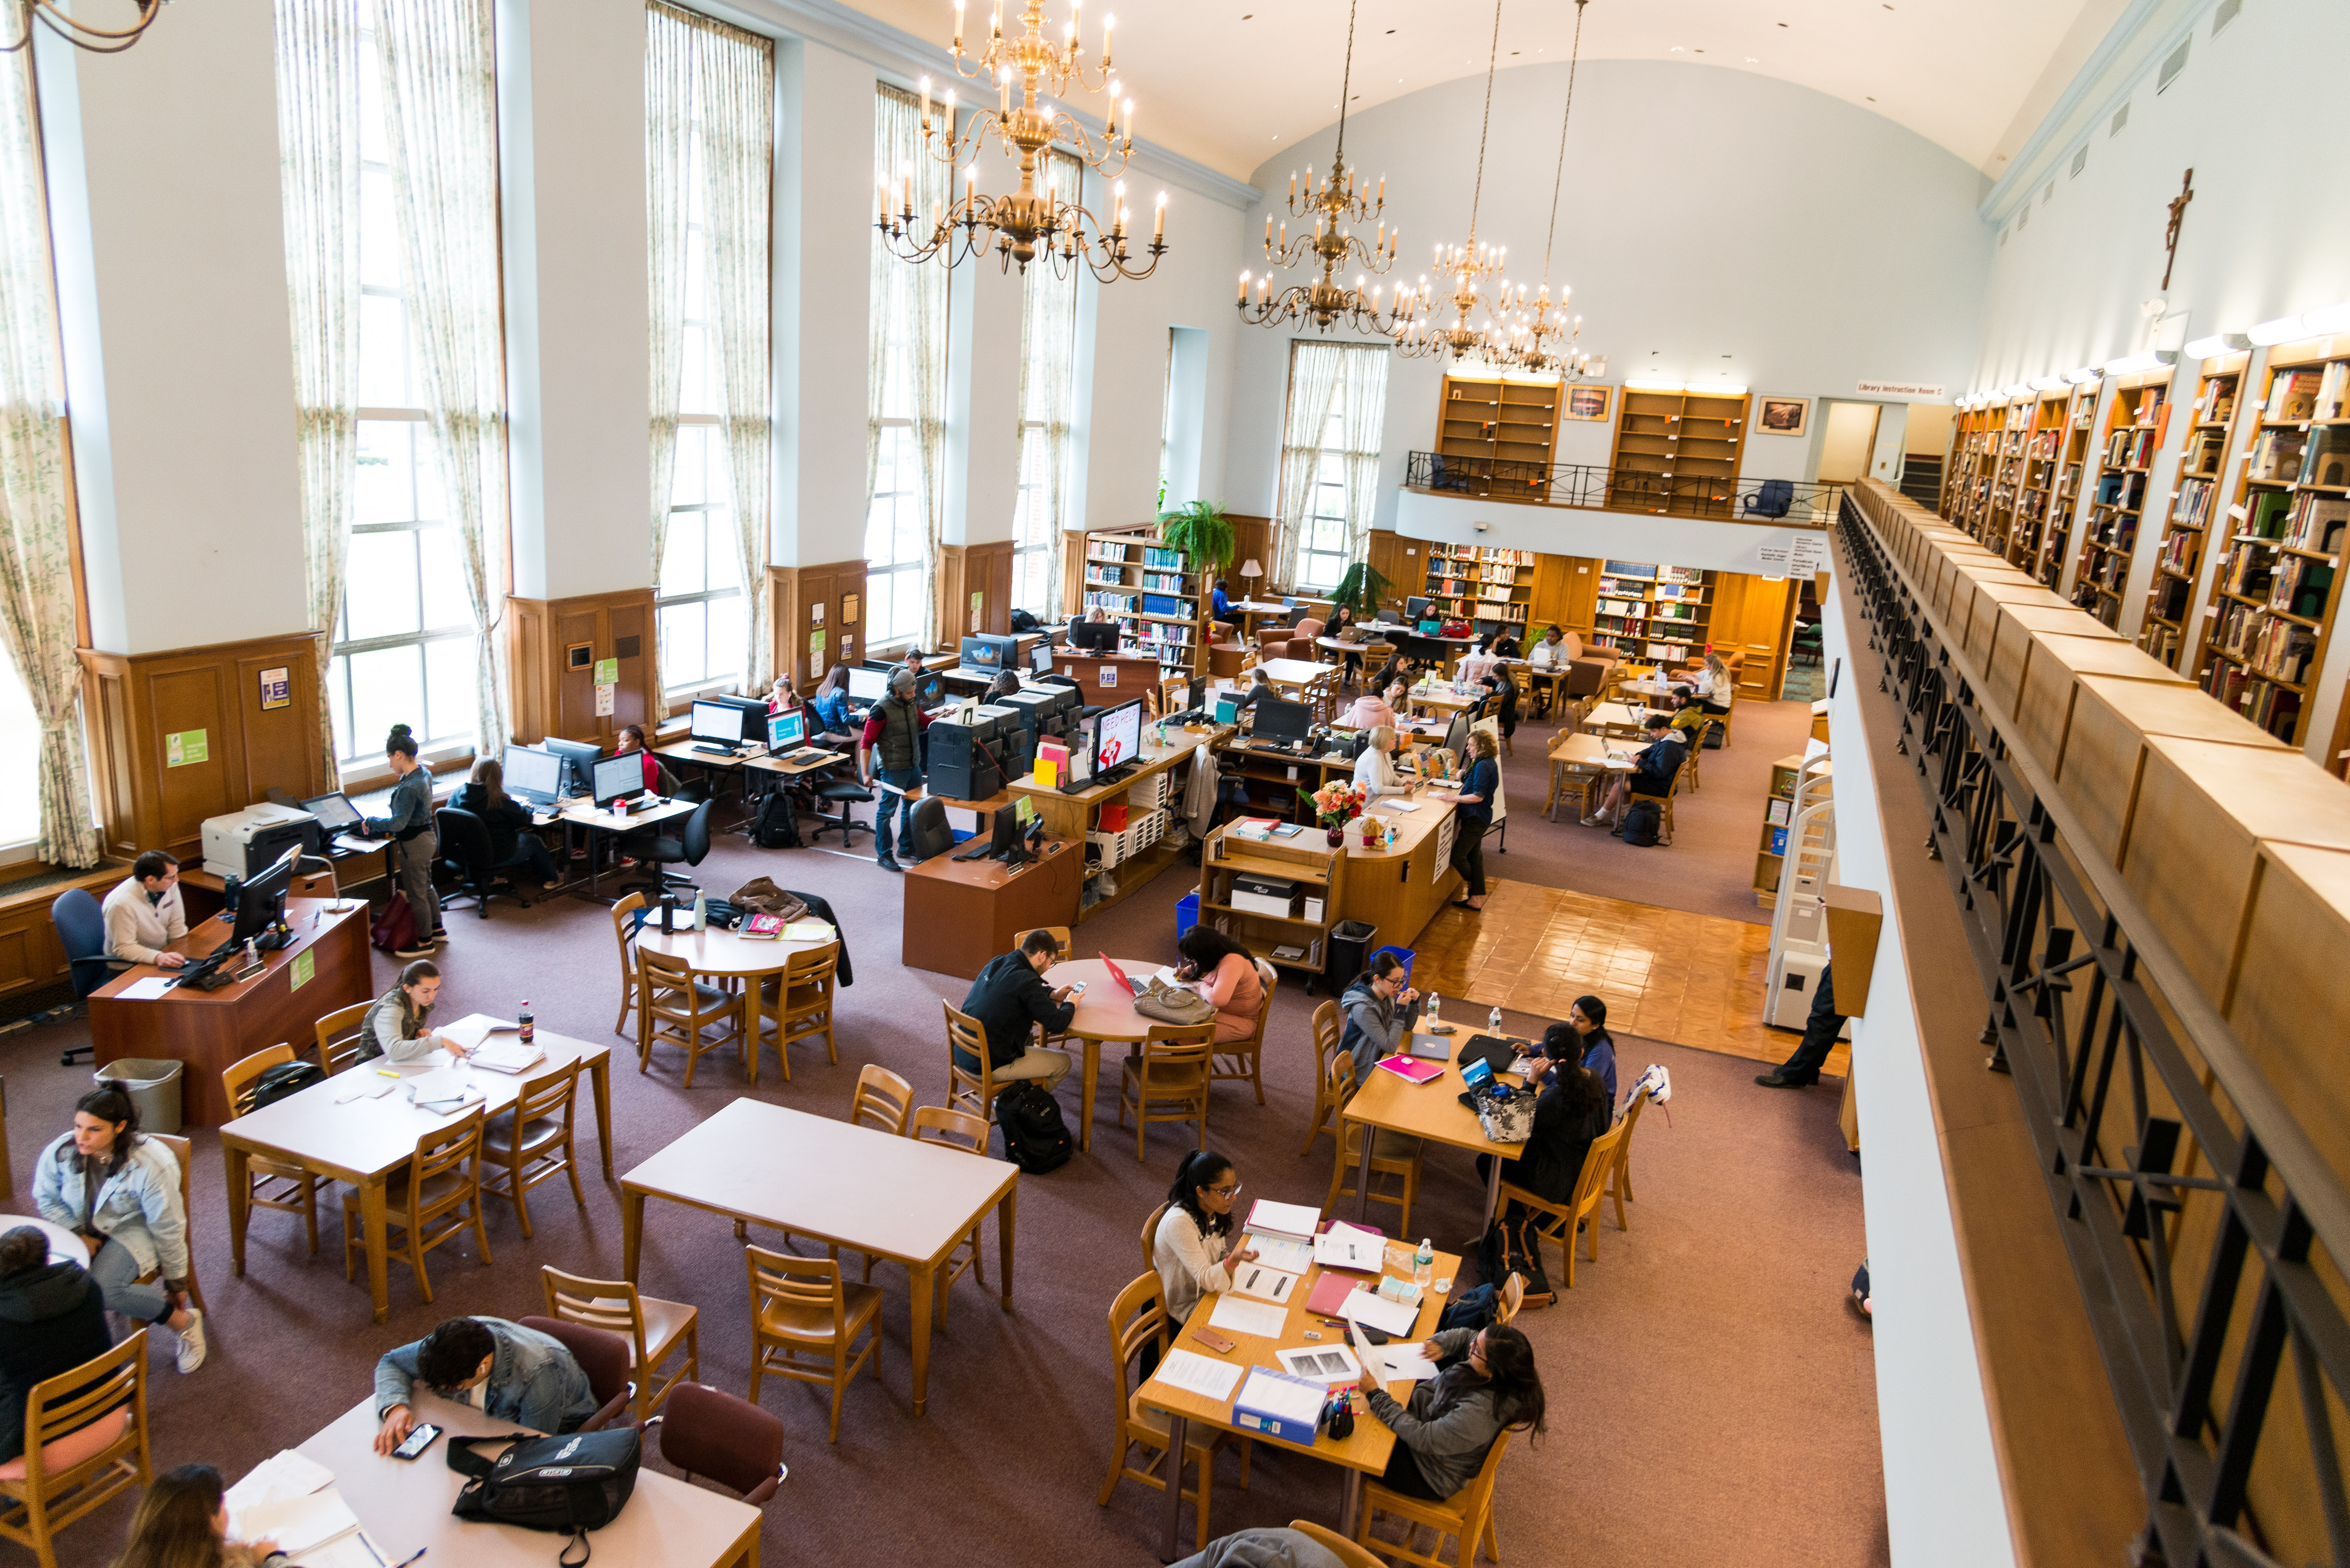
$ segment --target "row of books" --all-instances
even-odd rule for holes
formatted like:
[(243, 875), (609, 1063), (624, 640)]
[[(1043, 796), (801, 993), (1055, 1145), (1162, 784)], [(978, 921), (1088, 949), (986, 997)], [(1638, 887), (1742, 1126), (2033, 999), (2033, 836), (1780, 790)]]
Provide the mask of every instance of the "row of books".
[(2251, 599), (2265, 599), (2273, 577), (2273, 546), (2255, 542), (2236, 544), (2222, 567), (2218, 587), (2220, 591), (2239, 595)]
[(1496, 546), (1449, 545), (1439, 543), (1430, 545), (1430, 559), (1471, 560), (1516, 566), (1530, 566), (1535, 564), (1534, 552)]
[(2344, 419), (2350, 405), (2350, 362), (2337, 360), (2318, 368), (2280, 369), (2272, 373), (2268, 398), (2263, 406), (2263, 419), (2273, 421), (2329, 421)]
[(2323, 616), (2334, 575), (2334, 567), (2329, 563), (2303, 556), (2291, 555), (2279, 558), (2270, 589), (2269, 608), (2313, 620)]
[(2216, 490), (2214, 482), (2208, 479), (2189, 478), (2181, 482), (2173, 513), (2173, 525), (2199, 530), (2206, 525)]
[(2193, 569), (2195, 547), (2199, 535), (2191, 531), (2177, 531), (2167, 535), (2158, 555), (2158, 566), (2180, 574), (2191, 574)]
[(2149, 623), (2141, 635), (2140, 645), (2145, 651), (2159, 661), (2175, 668), (2175, 659), (2180, 646), (2182, 632), (2175, 626)]
[(2226, 607), (2213, 635), (2219, 650), (2262, 676), (2296, 685), (2303, 682), (2315, 652), (2316, 636), (2314, 629), (2283, 619), (2250, 606), (2232, 604)]
[(1084, 607), (1087, 610), (1100, 608), (1108, 613), (1124, 616), (1137, 613), (1139, 607), (1139, 596), (1132, 593), (1117, 594), (1095, 591), (1084, 594)]
[(1182, 574), (1147, 572), (1142, 575), (1141, 585), (1145, 589), (1164, 593), (1182, 594), (1190, 591), (1188, 576)]
[(2157, 430), (2126, 427), (2114, 431), (2108, 438), (2105, 462), (2108, 469), (2144, 469), (2150, 461), (2158, 433)]
[(2252, 673), (2223, 662), (2215, 662), (2203, 677), (2203, 690), (2274, 735), (2290, 738), (2302, 705), (2301, 694), (2274, 684)]

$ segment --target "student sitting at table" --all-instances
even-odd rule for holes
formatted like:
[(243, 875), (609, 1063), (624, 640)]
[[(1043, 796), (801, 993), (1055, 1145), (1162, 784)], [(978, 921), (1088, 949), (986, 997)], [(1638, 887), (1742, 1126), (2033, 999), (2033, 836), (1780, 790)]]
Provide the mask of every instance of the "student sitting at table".
[(1232, 606), (1233, 602), (1230, 597), (1227, 579), (1217, 578), (1211, 595), (1211, 618), (1218, 622), (1230, 622), (1233, 621)]
[(1639, 751), (1635, 771), (1615, 776), (1599, 810), (1583, 819), (1584, 826), (1609, 826), (1612, 831), (1620, 831), (1623, 810), (1631, 797), (1662, 800), (1670, 796), (1674, 779), (1686, 755), (1685, 744), (1673, 732), (1670, 717), (1660, 711), (1650, 711), (1642, 723), (1649, 742)]
[(1491, 695), (1492, 708), (1504, 740), (1513, 736), (1519, 721), (1519, 688), (1507, 665), (1496, 665), (1482, 680), (1482, 684)]
[(1711, 716), (1725, 715), (1730, 711), (1735, 690), (1734, 678), (1719, 654), (1708, 651), (1695, 684), (1695, 694), (1704, 711)]
[(665, 795), (675, 795), (677, 786), (673, 777), (649, 746), (645, 731), (641, 726), (633, 723), (622, 727), (617, 733), (613, 752), (614, 756), (637, 753), (640, 758), (644, 788), (647, 792)]
[(207, 1355), (203, 1313), (186, 1303), (190, 1263), (178, 1161), (169, 1149), (139, 1133), (137, 1107), (122, 1081), (109, 1078), (77, 1100), (73, 1127), (47, 1145), (34, 1163), (34, 1201), (40, 1218), (76, 1232), (89, 1251), (88, 1273), (101, 1290), (106, 1309), (178, 1335), (177, 1367), (184, 1375), (199, 1368)]
[(1347, 1568), (1347, 1563), (1312, 1536), (1294, 1528), (1259, 1528), (1239, 1531), (1206, 1543), (1197, 1553), (1174, 1564), (1172, 1568)]
[[(970, 988), (960, 1010), (980, 1022), (985, 1033), (992, 1075), (996, 1081), (1037, 1078), (1049, 1092), (1069, 1073), (1071, 1063), (1066, 1053), (1033, 1044), (1035, 1026), (1041, 1024), (1048, 1035), (1066, 1030), (1075, 1013), (1072, 987), (1048, 988), (1041, 977), (1060, 957), (1056, 940), (1048, 929), (1030, 930), (1018, 950), (991, 959)], [(980, 1064), (966, 1052), (957, 1050), (956, 1064), (967, 1072), (977, 1072)]]
[[(1612, 1121), (1610, 1092), (1599, 1075), (1578, 1062), (1583, 1040), (1570, 1025), (1554, 1024), (1545, 1032), (1541, 1056), (1526, 1070), (1526, 1087), (1538, 1091), (1533, 1129), (1522, 1156), (1503, 1160), (1502, 1179), (1554, 1203), (1565, 1205), (1572, 1199), (1592, 1142), (1607, 1132)], [(1488, 1179), (1493, 1156), (1480, 1154), (1475, 1164), (1481, 1180)]]
[(1262, 697), (1277, 697), (1281, 694), (1273, 687), (1268, 671), (1263, 665), (1253, 667), (1252, 682), (1245, 691), (1241, 694), (1236, 706), (1236, 713), (1249, 711)]
[(1367, 1369), (1359, 1385), (1373, 1413), (1399, 1439), (1380, 1484), (1408, 1497), (1442, 1502), (1474, 1480), (1492, 1447), (1505, 1428), (1543, 1433), (1545, 1399), (1529, 1340), (1515, 1327), (1497, 1324), (1481, 1330), (1457, 1329), (1429, 1336), (1429, 1351), (1441, 1367), (1437, 1376), (1414, 1385), (1408, 1405), (1397, 1402)]
[(1264, 1004), (1263, 982), (1253, 956), (1226, 936), (1203, 924), (1195, 924), (1176, 944), (1182, 961), (1176, 967), (1178, 980), (1192, 986), (1217, 1009), (1215, 1036), (1218, 1042), (1243, 1039), (1256, 1033)]
[(377, 1363), (374, 1376), (376, 1410), (381, 1424), (373, 1444), (378, 1455), (390, 1455), (417, 1425), (411, 1403), (418, 1382), (447, 1399), (480, 1407), (494, 1422), (516, 1424), (550, 1436), (574, 1431), (598, 1410), (587, 1375), (561, 1341), (515, 1323), (489, 1315), (445, 1320), (421, 1340), (388, 1352)]
[(1523, 657), (1523, 647), (1517, 636), (1505, 628), (1494, 633), (1489, 638), (1487, 645), (1489, 651), (1498, 659), (1513, 659)]
[(1417, 666), (1413, 659), (1399, 649), (1391, 653), (1389, 658), (1369, 682), (1375, 690), (1388, 691), (1399, 684), (1409, 691), (1417, 673)]
[(1555, 623), (1546, 628), (1542, 639), (1535, 644), (1527, 658), (1531, 666), (1537, 670), (1564, 670), (1569, 664), (1571, 656), (1559, 627)]
[(997, 703), (1021, 691), (1021, 677), (1016, 670), (1008, 668), (997, 672), (983, 699), (983, 703)]
[(1254, 1250), (1230, 1251), (1242, 1233), (1232, 1217), (1241, 1185), (1232, 1160), (1212, 1150), (1201, 1148), (1188, 1152), (1180, 1162), (1153, 1240), (1153, 1262), (1164, 1287), (1171, 1331), (1180, 1331), (1202, 1297), (1232, 1291), (1231, 1264), (1254, 1260)]
[(1664, 708), (1670, 715), (1671, 729), (1686, 748), (1700, 745), (1705, 730), (1711, 720), (1695, 700), (1693, 688), (1686, 683), (1671, 686), (1664, 701)]
[(1366, 1081), (1379, 1058), (1405, 1051), (1420, 1009), (1420, 994), (1409, 985), (1402, 962), (1392, 950), (1382, 950), (1374, 956), (1340, 1001), (1345, 1022), (1339, 1048), (1353, 1057), (1353, 1083), (1358, 1087)]
[(122, 1554), (112, 1561), (111, 1568), (291, 1568), (292, 1560), (269, 1538), (246, 1542), (229, 1539), (230, 1517), (223, 1479), (217, 1469), (207, 1464), (185, 1464), (161, 1473), (140, 1497)]
[(1485, 643), (1482, 642), (1461, 657), (1455, 669), (1455, 680), (1464, 686), (1474, 686), (1483, 681), (1495, 667), (1497, 660)]
[[(1605, 1002), (1593, 995), (1579, 996), (1571, 1006), (1565, 1025), (1553, 1024), (1544, 1035), (1547, 1048), (1550, 1034), (1571, 1030), (1580, 1064), (1599, 1075), (1607, 1088), (1611, 1112), (1617, 1102), (1617, 1082), (1615, 1041), (1606, 1026), (1607, 1010)], [(1553, 1055), (1565, 1060), (1565, 1052), (1552, 1052)]]
[(848, 732), (852, 723), (848, 697), (849, 666), (845, 662), (837, 662), (829, 670), (815, 694), (808, 700), (807, 707), (821, 721), (823, 730), (837, 732)]
[(1363, 749), (1355, 761), (1352, 782), (1365, 789), (1367, 801), (1374, 801), (1383, 795), (1409, 794), (1410, 786), (1397, 772), (1392, 757), (1396, 745), (1396, 730), (1388, 723), (1373, 726), (1366, 736)]
[(163, 950), (168, 944), (185, 937), (189, 929), (179, 886), (180, 861), (163, 850), (143, 851), (133, 863), (132, 875), (109, 892), (102, 906), (107, 957), (128, 962), (153, 964), (165, 969), (179, 969), (188, 961), (184, 954)]
[(1366, 731), (1380, 727), (1396, 728), (1399, 722), (1397, 703), (1402, 701), (1405, 689), (1399, 685), (1383, 691), (1368, 685), (1336, 722), (1336, 728)]
[(0, 1235), (0, 1462), (21, 1458), (25, 1452), (26, 1403), (35, 1384), (71, 1370), (111, 1349), (114, 1342), (106, 1320), (102, 1292), (78, 1260), (49, 1261), (48, 1234), (33, 1225), (19, 1225)]
[(531, 810), (504, 793), (502, 763), (495, 757), (484, 757), (474, 765), (469, 783), (460, 788), (451, 805), (480, 817), (490, 834), (493, 869), (525, 868), (545, 890), (552, 891), (561, 885), (551, 853), (535, 832)]
[(431, 961), (418, 961), (406, 965), (393, 986), (373, 1003), (361, 1029), (360, 1061), (384, 1057), (393, 1062), (421, 1061), (439, 1048), (463, 1059), (469, 1052), (452, 1036), (430, 1029), (427, 1018), (441, 988), (441, 973)]

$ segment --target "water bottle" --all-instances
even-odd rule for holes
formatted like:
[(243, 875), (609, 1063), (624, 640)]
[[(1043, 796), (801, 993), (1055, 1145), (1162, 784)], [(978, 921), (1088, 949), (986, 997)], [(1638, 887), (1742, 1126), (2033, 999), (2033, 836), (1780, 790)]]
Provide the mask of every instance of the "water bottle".
[(1424, 1289), (1431, 1283), (1434, 1252), (1430, 1240), (1423, 1237), (1414, 1255), (1414, 1272), (1413, 1278), (1415, 1284)]
[(1489, 1033), (1497, 1037), (1501, 1035), (1503, 1028), (1503, 1010), (1495, 1004), (1489, 1014)]
[(707, 909), (705, 896), (702, 889), (697, 888), (692, 908), (691, 929), (696, 932), (703, 931), (707, 925)]
[(518, 1014), (519, 1034), (520, 1043), (526, 1045), (535, 1040), (535, 1020), (530, 1002), (526, 999), (522, 1002)]
[(1432, 1032), (1440, 1022), (1440, 995), (1430, 992), (1424, 1012), (1424, 1022)]

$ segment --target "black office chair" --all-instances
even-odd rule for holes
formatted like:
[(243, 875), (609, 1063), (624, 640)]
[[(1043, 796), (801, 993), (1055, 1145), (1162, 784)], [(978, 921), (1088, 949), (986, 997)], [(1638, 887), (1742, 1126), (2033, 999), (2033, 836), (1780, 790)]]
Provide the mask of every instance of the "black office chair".
[(710, 820), (713, 806), (705, 800), (686, 818), (682, 830), (676, 837), (658, 836), (638, 852), (638, 857), (654, 869), (655, 881), (634, 886), (650, 896), (656, 896), (666, 888), (692, 888), (695, 885), (692, 877), (661, 869), (671, 865), (699, 866), (706, 857), (711, 848)]
[(808, 836), (812, 845), (827, 831), (839, 831), (843, 848), (853, 847), (854, 835), (858, 830), (870, 831), (868, 825), (854, 820), (852, 809), (856, 803), (871, 803), (875, 797), (870, 790), (853, 777), (828, 779), (814, 786), (814, 793), (819, 803), (838, 803), (841, 814), (837, 818), (823, 817)]
[(1787, 515), (1792, 507), (1793, 482), (1785, 479), (1773, 479), (1762, 482), (1759, 489), (1744, 495), (1742, 516), (1782, 518)]
[(489, 900), (494, 891), (506, 891), (526, 906), (528, 900), (511, 884), (500, 888), (493, 841), (486, 823), (473, 811), (448, 805), (435, 810), (434, 818), (438, 864), (447, 867), (458, 884), (450, 899), (472, 897), (481, 919), (489, 918)]
[(955, 842), (943, 801), (938, 797), (927, 795), (913, 805), (902, 851), (905, 857), (917, 862), (953, 849)]
[[(70, 888), (52, 902), (51, 916), (61, 947), (68, 961), (69, 976), (77, 1001), (84, 1001), (121, 971), (124, 967), (107, 956), (104, 920), (101, 906), (86, 889)], [(72, 1065), (78, 1059), (91, 1059), (95, 1047), (87, 1044), (66, 1049), (60, 1055), (60, 1065)]]

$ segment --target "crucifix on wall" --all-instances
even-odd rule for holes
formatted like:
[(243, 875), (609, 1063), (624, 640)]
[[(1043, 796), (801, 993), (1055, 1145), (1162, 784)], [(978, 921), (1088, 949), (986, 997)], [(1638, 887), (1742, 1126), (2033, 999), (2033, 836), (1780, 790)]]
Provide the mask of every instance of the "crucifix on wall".
[(2185, 172), (2180, 194), (2168, 203), (2168, 221), (2166, 232), (2166, 266), (2161, 286), (2165, 291), (2168, 289), (2175, 261), (2175, 254), (2186, 207), (2192, 201), (2194, 193), (2191, 185), (2193, 171), (2190, 166)]

